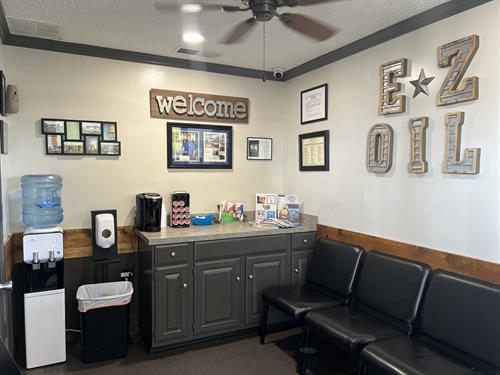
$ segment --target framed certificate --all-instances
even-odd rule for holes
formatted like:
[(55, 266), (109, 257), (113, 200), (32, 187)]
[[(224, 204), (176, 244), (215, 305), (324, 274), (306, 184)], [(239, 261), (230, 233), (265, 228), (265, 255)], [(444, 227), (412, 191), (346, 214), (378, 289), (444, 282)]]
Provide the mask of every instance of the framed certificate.
[(326, 120), (328, 117), (328, 84), (323, 84), (323, 85), (312, 88), (301, 92), (301, 123), (302, 125), (316, 122)]
[(299, 171), (329, 171), (329, 130), (322, 131), (304, 134), (299, 134)]
[(247, 160), (272, 160), (272, 138), (248, 137), (247, 140)]

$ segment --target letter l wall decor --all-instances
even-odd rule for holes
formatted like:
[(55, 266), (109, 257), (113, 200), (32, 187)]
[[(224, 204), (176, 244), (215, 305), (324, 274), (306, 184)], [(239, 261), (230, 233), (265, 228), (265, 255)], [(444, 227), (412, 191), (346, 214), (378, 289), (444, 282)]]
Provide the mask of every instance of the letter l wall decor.
[(466, 174), (478, 174), (480, 167), (480, 148), (466, 148), (464, 151), (464, 157), (460, 161), (461, 134), (462, 126), (464, 122), (464, 112), (455, 112), (446, 114), (446, 136), (445, 155), (443, 165), (443, 173)]

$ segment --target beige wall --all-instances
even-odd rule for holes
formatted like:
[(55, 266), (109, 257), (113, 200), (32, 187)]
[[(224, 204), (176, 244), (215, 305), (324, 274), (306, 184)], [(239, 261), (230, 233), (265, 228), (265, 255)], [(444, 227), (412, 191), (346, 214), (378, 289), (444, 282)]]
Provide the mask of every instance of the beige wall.
[[(225, 199), (243, 201), (251, 210), (255, 191), (282, 191), (281, 124), (281, 98), (284, 85), (271, 82), (193, 71), (10, 47), (2, 47), (8, 81), (17, 84), (20, 94), (21, 104), (19, 113), (7, 116), (10, 127), (10, 153), (7, 160), (9, 170), (7, 186), (11, 232), (24, 230), (20, 216), (20, 176), (34, 173), (57, 173), (63, 176), (63, 205), (65, 212), (64, 229), (90, 227), (90, 210), (118, 208), (118, 225), (131, 224), (133, 220), (136, 193), (148, 191), (165, 193), (177, 190), (185, 190), (191, 193), (193, 212), (213, 212), (218, 202)], [(233, 170), (206, 171), (166, 170), (166, 121), (159, 119), (151, 119), (149, 112), (149, 88), (161, 88), (250, 98), (250, 123), (246, 125), (234, 125)], [(43, 117), (117, 121), (119, 139), (122, 143), (122, 156), (118, 158), (93, 157), (45, 156), (44, 139), (40, 132), (40, 119)], [(246, 136), (266, 136), (274, 138), (275, 151), (271, 162), (246, 161)]]
[[(329, 129), (331, 138), (331, 167), (329, 172), (298, 172), (298, 147), (291, 147), (284, 166), (284, 190), (299, 193), (306, 211), (320, 216), (320, 223), (494, 261), (500, 261), (499, 220), (499, 74), (499, 2), (495, 1), (449, 18), (324, 67), (286, 83), (285, 108), (291, 108), (284, 114), (285, 144), (297, 144), (298, 134)], [(436, 106), (436, 95), (448, 71), (437, 67), (437, 48), (441, 45), (472, 34), (479, 34), (480, 47), (466, 75), (478, 75), (480, 84), (480, 99), (474, 102), (442, 107)], [(412, 100), (413, 87), (404, 79), (404, 89), (409, 101), (409, 110), (404, 114), (389, 116), (378, 116), (379, 65), (401, 57), (409, 58), (412, 80), (423, 67), (427, 75), (436, 77), (429, 86), (430, 96), (421, 95)], [(443, 174), (440, 169), (444, 154), (445, 126), (444, 122), (445, 114), (452, 111), (465, 111), (465, 119), (462, 137), (462, 147), (478, 147), (482, 149), (480, 174), (475, 176), (456, 176)], [(371, 126), (379, 122), (391, 124), (395, 133), (394, 160), (392, 169), (384, 176), (367, 172), (365, 164), (367, 134)], [(427, 159), (429, 163), (429, 172), (420, 176), (408, 174), (409, 144), (408, 119), (427, 115), (430, 121), (427, 137)], [(299, 91), (324, 83), (329, 83), (329, 120), (322, 122), (300, 126)]]

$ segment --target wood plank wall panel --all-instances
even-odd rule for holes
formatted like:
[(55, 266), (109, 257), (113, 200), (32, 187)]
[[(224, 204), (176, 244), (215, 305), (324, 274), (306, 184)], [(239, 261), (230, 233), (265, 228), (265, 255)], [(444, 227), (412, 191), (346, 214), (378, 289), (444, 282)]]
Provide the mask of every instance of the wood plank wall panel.
[[(64, 231), (64, 255), (65, 259), (88, 257), (92, 256), (92, 240), (91, 229), (73, 229)], [(13, 266), (16, 263), (20, 263), (23, 261), (22, 242), (22, 233), (15, 233), (7, 239), (4, 245), (4, 266), (7, 279), (10, 279)], [(137, 239), (134, 226), (126, 226), (122, 227), (118, 227), (118, 253), (128, 253), (136, 251), (137, 247)]]
[(496, 284), (500, 284), (500, 264), (481, 260), (418, 246), (374, 236), (323, 225), (318, 225), (317, 234), (317, 238), (327, 238), (357, 245), (362, 247), (367, 251), (376, 250), (393, 255), (426, 263), (434, 269), (442, 269)]

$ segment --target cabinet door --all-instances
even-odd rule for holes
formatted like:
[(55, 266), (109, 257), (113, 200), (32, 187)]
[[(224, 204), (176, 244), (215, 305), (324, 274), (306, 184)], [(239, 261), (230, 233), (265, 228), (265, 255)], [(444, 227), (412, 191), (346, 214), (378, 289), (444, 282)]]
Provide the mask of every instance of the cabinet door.
[(194, 330), (195, 334), (201, 334), (210, 333), (215, 334), (230, 330), (234, 330), (242, 328), (243, 316), (243, 300), (244, 280), (241, 274), (243, 258), (234, 258), (220, 261), (199, 262), (195, 264), (195, 311)]
[(192, 275), (187, 265), (174, 266), (159, 268), (155, 271), (156, 300), (155, 319), (155, 337), (156, 341), (161, 341), (177, 339), (184, 339), (192, 335), (192, 331), (191, 327), (192, 321)]
[(281, 254), (265, 255), (250, 257), (246, 257), (246, 322), (247, 326), (257, 325), (260, 321), (260, 317), (262, 309), (262, 291), (266, 288), (273, 286), (283, 285), (287, 285), (286, 258), (286, 253)]
[(313, 250), (304, 250), (300, 251), (296, 251), (292, 253), (292, 285), (301, 285), (301, 286), (305, 285), (307, 278), (308, 269), (309, 269), (312, 256)]

